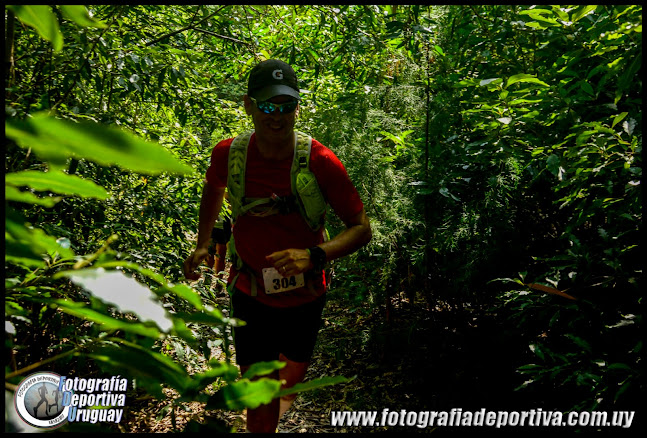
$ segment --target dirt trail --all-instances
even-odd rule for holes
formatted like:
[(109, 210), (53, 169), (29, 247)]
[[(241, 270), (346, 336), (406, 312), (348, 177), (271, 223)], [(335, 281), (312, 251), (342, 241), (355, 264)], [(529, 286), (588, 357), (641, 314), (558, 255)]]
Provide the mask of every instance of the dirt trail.
[[(493, 409), (519, 409), (522, 395), (512, 390), (521, 383), (513, 358), (519, 359), (520, 353), (511, 349), (504, 334), (493, 318), (478, 312), (437, 307), (430, 311), (425, 303), (407, 303), (403, 297), (393, 297), (391, 321), (387, 323), (381, 311), (369, 312), (368, 308), (350, 308), (332, 295), (324, 312), (324, 322), (307, 379), (340, 375), (354, 378), (351, 382), (301, 394), (279, 424), (279, 430), (298, 433), (347, 432), (376, 432), (388, 429), (377, 427), (331, 427), (329, 418), (332, 411), (355, 410), (395, 411), (448, 410), (459, 407), (464, 410)], [(173, 427), (169, 414), (157, 420), (160, 410), (171, 403), (167, 401), (149, 400), (132, 406), (128, 421), (122, 428), (128, 432), (171, 432)], [(245, 412), (205, 411), (202, 403), (187, 403), (184, 410), (177, 410), (176, 427), (182, 431), (190, 419), (202, 423), (218, 420), (240, 432), (244, 430)], [(412, 431), (410, 427), (395, 426), (388, 430)], [(226, 308), (226, 297), (221, 297), (221, 308)], [(169, 397), (174, 398), (173, 390), (166, 390)], [(413, 431), (422, 431), (414, 426)]]

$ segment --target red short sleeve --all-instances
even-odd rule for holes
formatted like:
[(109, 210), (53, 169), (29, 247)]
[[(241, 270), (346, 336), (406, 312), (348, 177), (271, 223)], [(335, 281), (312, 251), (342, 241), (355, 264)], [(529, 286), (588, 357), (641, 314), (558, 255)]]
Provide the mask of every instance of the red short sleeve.
[(228, 160), (229, 150), (234, 138), (229, 138), (218, 143), (212, 150), (210, 164), (205, 176), (207, 183), (214, 188), (221, 188), (227, 186), (228, 164)]

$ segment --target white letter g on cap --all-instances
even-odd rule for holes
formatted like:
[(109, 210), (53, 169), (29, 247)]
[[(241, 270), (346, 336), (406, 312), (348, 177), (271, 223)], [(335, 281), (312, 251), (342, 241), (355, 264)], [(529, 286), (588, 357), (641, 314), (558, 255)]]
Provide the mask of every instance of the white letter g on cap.
[(278, 70), (274, 70), (272, 73), (273, 78), (279, 80), (283, 79), (283, 73), (281, 69), (276, 69)]

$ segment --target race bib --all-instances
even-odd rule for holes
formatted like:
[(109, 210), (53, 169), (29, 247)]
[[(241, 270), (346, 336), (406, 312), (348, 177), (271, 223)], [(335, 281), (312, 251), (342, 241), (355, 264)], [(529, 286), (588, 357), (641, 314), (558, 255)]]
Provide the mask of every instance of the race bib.
[(296, 275), (286, 277), (281, 275), (275, 268), (272, 267), (268, 268), (264, 268), (262, 271), (266, 294), (271, 294), (283, 292), (299, 288), (305, 286), (305, 279), (303, 273)]

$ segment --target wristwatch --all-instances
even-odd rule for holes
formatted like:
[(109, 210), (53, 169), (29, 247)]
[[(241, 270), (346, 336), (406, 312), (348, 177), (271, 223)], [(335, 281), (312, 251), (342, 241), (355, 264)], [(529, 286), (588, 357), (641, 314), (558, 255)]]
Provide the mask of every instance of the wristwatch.
[(325, 251), (321, 248), (317, 246), (312, 247), (307, 249), (308, 254), (309, 252), (311, 262), (313, 263), (314, 267), (313, 269), (318, 270), (323, 270), (325, 267), (326, 259), (326, 255)]

